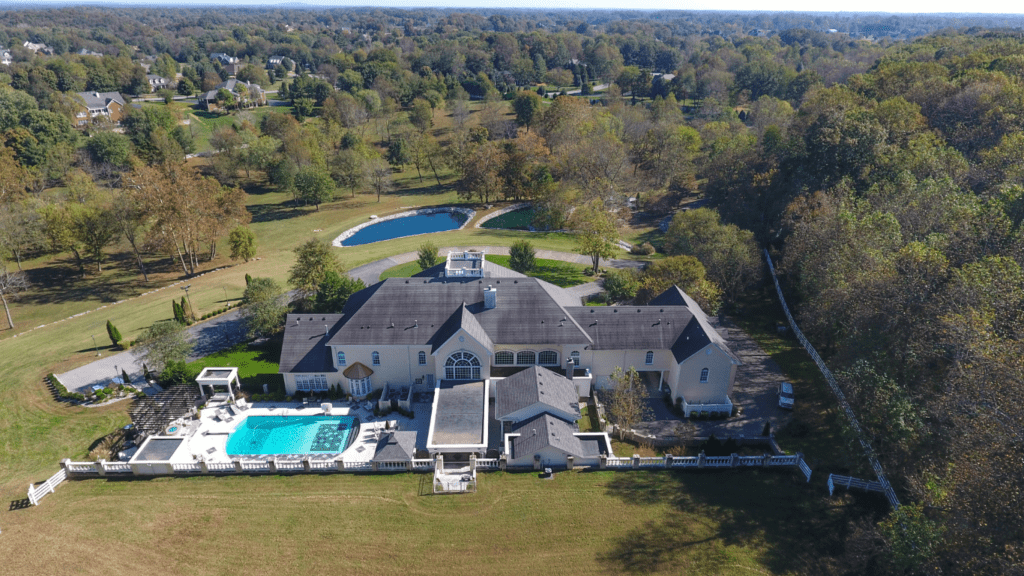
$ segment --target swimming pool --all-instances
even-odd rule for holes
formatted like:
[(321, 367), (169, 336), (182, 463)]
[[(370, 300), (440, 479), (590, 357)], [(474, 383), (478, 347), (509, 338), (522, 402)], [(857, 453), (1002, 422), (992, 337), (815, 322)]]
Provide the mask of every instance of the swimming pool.
[(336, 453), (343, 452), (354, 438), (353, 430), (358, 430), (359, 419), (349, 416), (249, 416), (241, 424), (228, 438), (226, 449), (227, 455), (321, 454)]
[(460, 228), (468, 219), (467, 215), (457, 212), (438, 212), (430, 214), (418, 214), (385, 220), (365, 227), (340, 242), (341, 246), (356, 246), (391, 239), (421, 234), (453, 230)]

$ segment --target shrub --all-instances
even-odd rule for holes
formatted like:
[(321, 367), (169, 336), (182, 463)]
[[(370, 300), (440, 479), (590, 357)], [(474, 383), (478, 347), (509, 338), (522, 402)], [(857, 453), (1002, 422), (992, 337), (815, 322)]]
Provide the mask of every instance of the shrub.
[(636, 297), (637, 293), (640, 288), (640, 273), (633, 269), (623, 269), (621, 270), (611, 270), (605, 276), (604, 288), (607, 292), (609, 299), (616, 301), (630, 300)]
[(641, 255), (646, 256), (655, 254), (655, 249), (653, 245), (649, 242), (644, 242), (643, 244), (635, 245), (631, 248), (631, 254), (636, 255)]
[(525, 240), (518, 240), (510, 246), (510, 268), (516, 271), (524, 274), (532, 270), (535, 265), (535, 251), (531, 243)]

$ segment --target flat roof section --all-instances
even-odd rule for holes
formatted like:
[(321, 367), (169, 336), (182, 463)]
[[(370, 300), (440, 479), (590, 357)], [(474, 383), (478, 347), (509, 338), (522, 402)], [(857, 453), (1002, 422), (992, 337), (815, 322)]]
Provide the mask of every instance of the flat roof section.
[(481, 381), (469, 382), (444, 380), (439, 383), (432, 421), (431, 437), (433, 446), (479, 446), (485, 444), (485, 425), (487, 405), (485, 384)]
[(134, 461), (170, 461), (175, 452), (181, 445), (184, 441), (184, 438), (163, 438), (151, 437), (145, 444), (136, 454), (132, 459)]

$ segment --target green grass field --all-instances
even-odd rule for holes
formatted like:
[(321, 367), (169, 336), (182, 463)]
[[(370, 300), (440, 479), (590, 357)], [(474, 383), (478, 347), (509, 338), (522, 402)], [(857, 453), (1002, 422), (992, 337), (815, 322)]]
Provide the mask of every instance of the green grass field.
[[(592, 281), (593, 277), (584, 276), (583, 272), (587, 266), (557, 260), (541, 259), (535, 259), (535, 266), (527, 275), (541, 279), (561, 287), (571, 287)], [(510, 260), (509, 256), (487, 254), (485, 259), (508, 269)]]
[(436, 574), (438, 570), (494, 574), (789, 574), (797, 566), (812, 574), (827, 563), (849, 529), (849, 514), (870, 514), (875, 510), (857, 502), (831, 501), (809, 495), (801, 479), (790, 474), (755, 470), (732, 473), (565, 472), (545, 481), (534, 474), (487, 473), (481, 477), (478, 493), (458, 496), (431, 496), (429, 475), (312, 475), (285, 477), (172, 478), (137, 481), (84, 480), (65, 483), (36, 508), (0, 514), (4, 523), (0, 551), (9, 574), (69, 573), (111, 576), (146, 574)]
[(243, 388), (259, 393), (263, 392), (262, 387), (264, 383), (270, 385), (270, 390), (276, 390), (283, 382), (279, 372), (280, 352), (281, 340), (270, 340), (266, 346), (256, 347), (240, 344), (231, 348), (205, 357), (188, 364), (188, 372), (194, 379), (205, 367), (237, 367), (239, 379)]
[(389, 278), (396, 277), (401, 278), (410, 277), (422, 271), (419, 263), (414, 261), (405, 264), (401, 264), (388, 269), (381, 273), (379, 279), (382, 280)]

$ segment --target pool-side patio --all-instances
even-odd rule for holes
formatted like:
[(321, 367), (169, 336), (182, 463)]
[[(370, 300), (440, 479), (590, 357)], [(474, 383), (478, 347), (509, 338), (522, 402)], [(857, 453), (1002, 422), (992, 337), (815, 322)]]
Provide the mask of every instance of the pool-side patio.
[(367, 410), (364, 403), (357, 406), (330, 404), (330, 408), (322, 408), (320, 404), (296, 402), (260, 402), (244, 407), (231, 403), (224, 403), (207, 407), (201, 411), (199, 420), (188, 420), (168, 426), (168, 431), (176, 425), (178, 429), (171, 433), (165, 433), (158, 438), (180, 438), (185, 441), (165, 461), (173, 463), (190, 463), (203, 461), (209, 463), (231, 463), (234, 459), (271, 458), (271, 455), (232, 456), (227, 453), (227, 443), (230, 435), (238, 429), (247, 418), (255, 416), (350, 416), (359, 419), (359, 429), (352, 432), (355, 436), (347, 448), (340, 453), (318, 454), (282, 454), (273, 456), (285, 459), (302, 459), (333, 461), (340, 457), (347, 463), (366, 463), (372, 461), (379, 438), (387, 431), (399, 430), (417, 432), (417, 445), (425, 445), (430, 415), (430, 405), (425, 403), (414, 405), (416, 418), (408, 418), (395, 413), (376, 418), (371, 410)]

